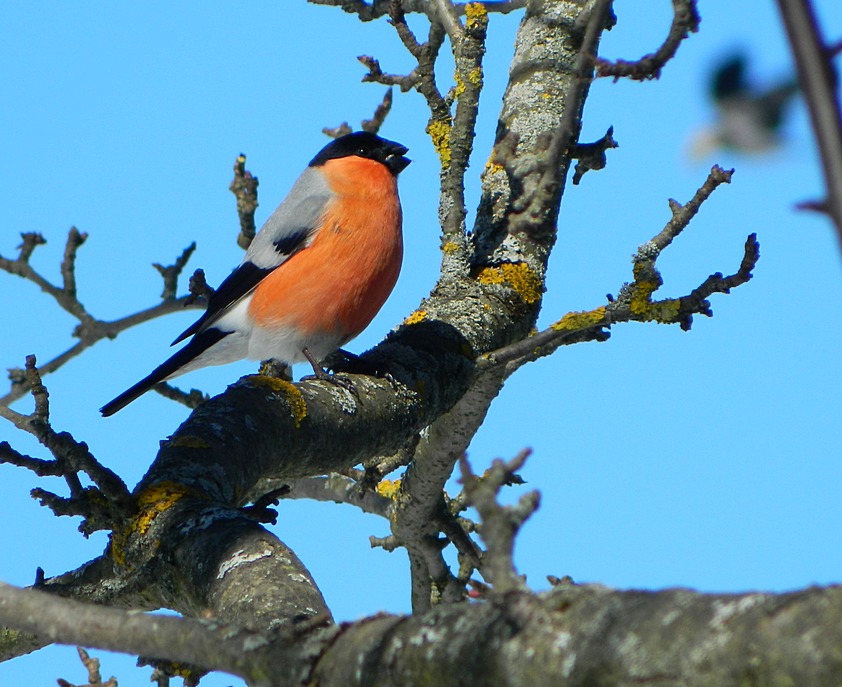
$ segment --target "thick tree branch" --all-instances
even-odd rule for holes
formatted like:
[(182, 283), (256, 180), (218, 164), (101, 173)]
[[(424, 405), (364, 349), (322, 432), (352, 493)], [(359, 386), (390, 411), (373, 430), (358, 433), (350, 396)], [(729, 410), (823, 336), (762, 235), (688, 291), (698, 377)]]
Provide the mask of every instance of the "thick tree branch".
[[(564, 3), (528, 8), (520, 32), (532, 36), (530, 40), (518, 41), (498, 127), (497, 142), (483, 177), (483, 193), (475, 224), (473, 266), (521, 262), (524, 256), (538, 279), (543, 280), (543, 270), (557, 230), (558, 209), (570, 160), (568, 152), (578, 139), (582, 109), (592, 78), (593, 60), (602, 31), (607, 26), (611, 5), (609, 0), (597, 0), (572, 18), (564, 12), (570, 8)], [(563, 36), (551, 27), (571, 24), (573, 29)], [(536, 102), (544, 106), (536, 112)], [(546, 98), (548, 92), (557, 97)]]
[[(121, 575), (116, 572), (113, 560), (108, 556), (100, 556), (77, 569), (49, 579), (42, 579), (42, 575), (37, 576), (35, 587), (52, 595), (83, 600), (87, 602), (121, 608), (150, 610), (165, 605), (158, 591), (143, 574), (142, 570), (124, 571)], [(50, 643), (49, 639), (36, 636), (32, 633), (6, 628), (0, 631), (0, 662), (31, 652)]]
[[(77, 644), (210, 666), (215, 669), (246, 677), (251, 675), (250, 666), (266, 669), (270, 653), (283, 654), (283, 647), (271, 646), (267, 638), (245, 630), (225, 627), (211, 621), (140, 614), (62, 599), (38, 591), (17, 589), (0, 582), (0, 621), (61, 643)], [(285, 670), (291, 673), (298, 662), (290, 655)], [(285, 684), (264, 680), (251, 683), (256, 685)]]
[[(491, 596), (489, 602), (441, 606), (425, 614), (403, 618), (383, 616), (338, 628), (310, 628), (301, 634), (291, 631), (274, 637), (229, 627), (211, 621), (135, 614), (55, 598), (36, 592), (0, 585), (0, 622), (10, 623), (60, 642), (163, 657), (208, 666), (242, 676), (257, 687), (287, 687), (307, 683), (330, 687), (354, 687), (375, 684), (434, 684), (444, 687), (497, 684), (507, 687), (534, 683), (583, 687), (597, 682), (605, 687), (626, 687), (636, 684), (726, 685), (748, 680), (758, 684), (788, 684), (836, 687), (842, 666), (839, 655), (842, 588), (817, 588), (786, 594), (705, 595), (682, 589), (659, 592), (618, 592), (603, 587), (563, 584), (541, 595), (519, 592)], [(804, 630), (823, 626), (823, 633)]]
[(336, 472), (324, 477), (313, 477), (294, 480), (290, 485), (289, 491), (283, 498), (306, 499), (341, 503), (355, 506), (364, 512), (388, 518), (392, 511), (392, 500), (377, 491), (363, 489), (359, 482)]
[[(420, 612), (427, 610), (434, 602), (463, 600), (465, 592), (464, 587), (470, 574), (481, 566), (481, 552), (462, 527), (446, 503), (445, 484), (452, 474), (455, 464), (464, 454), (477, 430), (484, 420), (491, 402), (499, 392), (501, 381), (492, 375), (479, 381), (464, 395), (452, 410), (440, 417), (423, 431), (412, 462), (392, 495), (395, 503), (392, 519), (393, 545), (405, 546), (416, 563), (411, 569), (413, 611)], [(451, 572), (442, 555), (443, 543), (439, 539), (439, 533), (444, 533), (457, 549), (463, 562), (462, 569), (457, 576)]]

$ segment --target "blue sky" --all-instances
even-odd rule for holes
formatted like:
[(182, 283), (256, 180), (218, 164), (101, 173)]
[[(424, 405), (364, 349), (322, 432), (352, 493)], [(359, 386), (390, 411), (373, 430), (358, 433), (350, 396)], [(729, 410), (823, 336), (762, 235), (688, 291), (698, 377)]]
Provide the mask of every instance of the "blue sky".
[[(688, 229), (661, 258), (665, 297), (686, 294), (713, 271), (735, 271), (747, 233), (758, 232), (762, 255), (753, 282), (712, 300), (714, 319), (697, 319), (693, 330), (636, 324), (618, 326), (608, 343), (573, 346), (521, 370), (506, 386), (469, 451), (476, 470), (529, 446), (534, 450), (522, 476), (542, 493), (542, 507), (521, 533), (515, 560), (535, 588), (546, 588), (546, 573), (624, 588), (687, 586), (708, 591), (781, 590), (839, 581), (842, 567), (839, 424), (842, 259), (827, 220), (793, 210), (794, 204), (821, 194), (818, 161), (802, 104), (795, 105), (782, 149), (758, 159), (721, 152), (698, 164), (686, 155), (690, 134), (713, 117), (704, 90), (713, 61), (739, 47), (749, 52), (757, 79), (771, 81), (792, 69), (773, 3), (701, 3), (702, 31), (685, 43), (659, 82), (596, 82), (586, 106), (583, 140), (594, 140), (612, 124), (621, 147), (610, 152), (608, 167), (566, 190), (541, 320), (544, 326), (569, 311), (595, 307), (630, 278), (630, 254), (669, 220), (667, 198), (688, 201), (714, 162), (737, 169), (732, 184), (717, 191)], [(227, 190), (234, 158), (242, 151), (260, 182), (259, 222), (266, 218), (312, 155), (326, 142), (320, 128), (369, 117), (385, 89), (361, 82), (357, 54), (374, 54), (388, 71), (409, 71), (411, 62), (385, 21), (363, 25), (340, 11), (294, 2), (240, 6), (198, 3), (8, 5), (0, 31), (5, 112), (0, 255), (13, 256), (22, 231), (40, 231), (48, 240), (32, 263), (56, 280), (65, 235), (71, 224), (90, 235), (78, 258), (80, 300), (99, 318), (116, 318), (154, 304), (162, 287), (151, 262), (169, 263), (194, 239), (199, 246), (191, 262), (217, 284), (240, 260), (234, 199)], [(144, 473), (158, 446), (188, 411), (151, 393), (108, 421), (96, 409), (169, 355), (168, 343), (196, 316), (192, 311), (141, 326), (93, 349), (48, 378), (54, 426), (88, 442), (96, 456), (132, 484)], [(333, 504), (283, 503), (277, 532), (310, 567), (339, 620), (409, 608), (405, 555), (369, 549), (368, 536), (387, 534), (387, 524)], [(420, 95), (398, 93), (383, 135), (408, 145), (414, 162), (401, 177), (406, 243), (405, 267), (395, 292), (374, 323), (348, 348), (359, 352), (375, 344), (428, 294), (438, 272), (437, 161), (423, 130), (427, 118)], [(40, 482), (22, 470), (3, 465), (0, 516), (5, 524), (0, 579), (22, 585), (31, 583), (37, 565), (56, 575), (101, 553), (105, 537), (80, 538), (75, 520), (55, 518), (27, 495)], [(32, 285), (0, 273), (6, 324), (0, 344), (2, 366), (19, 366), (28, 352), (46, 361), (71, 346), (73, 322)], [(519, 16), (492, 16), (476, 156), (469, 177), (468, 204), (473, 216), (481, 167), (488, 156)], [(620, 23), (603, 41), (604, 56), (634, 58), (654, 49), (670, 24), (668, 2), (616, 2)], [(52, 684), (56, 676), (79, 682), (84, 674), (73, 649), (52, 648), (0, 666), (0, 683)], [(192, 373), (182, 384), (216, 394), (254, 366), (244, 363)], [(116, 674), (122, 685), (146, 684), (148, 672), (131, 669), (132, 660), (104, 654), (104, 677)], [(842, 28), (842, 8), (833, 0), (817, 2), (828, 35)], [(0, 433), (19, 450), (45, 458), (41, 448), (6, 422)], [(237, 684), (223, 675), (202, 682), (210, 687)]]

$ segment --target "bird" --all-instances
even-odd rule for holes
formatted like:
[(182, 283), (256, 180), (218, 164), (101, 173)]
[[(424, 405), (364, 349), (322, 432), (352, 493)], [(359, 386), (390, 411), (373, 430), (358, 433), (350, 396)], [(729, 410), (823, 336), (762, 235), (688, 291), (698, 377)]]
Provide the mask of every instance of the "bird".
[(747, 77), (748, 60), (744, 54), (736, 53), (719, 63), (710, 77), (709, 92), (718, 113), (716, 125), (700, 133), (693, 142), (694, 157), (700, 158), (720, 147), (746, 153), (761, 153), (770, 151), (781, 144), (781, 130), (788, 107), (798, 90), (797, 82), (792, 78), (784, 79), (766, 89), (759, 88), (750, 83)]
[(318, 363), (362, 332), (385, 303), (398, 278), (403, 258), (402, 214), (396, 178), (410, 163), (407, 147), (364, 130), (336, 138), (319, 150), (253, 239), (239, 266), (224, 280), (209, 299), (206, 311), (173, 342), (173, 346), (189, 338), (189, 342), (152, 372), (99, 409), (103, 416), (111, 416), (160, 382), (205, 366), (225, 364), (245, 358), (255, 360), (274, 359), (288, 365), (308, 361), (319, 379), (331, 378)]

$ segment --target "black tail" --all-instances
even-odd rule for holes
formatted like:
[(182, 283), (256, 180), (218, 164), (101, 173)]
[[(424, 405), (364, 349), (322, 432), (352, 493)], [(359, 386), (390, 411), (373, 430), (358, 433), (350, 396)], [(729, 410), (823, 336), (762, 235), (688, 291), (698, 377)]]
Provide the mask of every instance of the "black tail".
[(102, 407), (100, 411), (104, 417), (110, 416), (120, 410), (157, 384), (171, 376), (184, 366), (230, 333), (215, 328), (211, 328), (193, 337), (189, 343), (159, 366), (148, 375)]

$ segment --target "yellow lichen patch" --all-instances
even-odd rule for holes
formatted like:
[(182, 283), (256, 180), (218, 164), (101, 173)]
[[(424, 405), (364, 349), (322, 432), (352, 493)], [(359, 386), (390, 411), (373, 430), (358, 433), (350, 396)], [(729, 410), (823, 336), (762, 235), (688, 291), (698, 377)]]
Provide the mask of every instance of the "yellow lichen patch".
[(490, 159), (489, 159), (485, 166), (485, 173), (492, 174), (503, 171), (505, 170), (504, 166)]
[(190, 489), (174, 482), (167, 481), (155, 484), (141, 492), (137, 497), (138, 513), (133, 524), (138, 533), (145, 534), (157, 516), (170, 508), (182, 498), (194, 492)]
[(676, 323), (681, 307), (681, 299), (665, 299), (660, 301), (656, 301), (650, 304), (647, 314), (648, 319), (661, 323), (670, 324)]
[(157, 516), (177, 503), (180, 499), (193, 493), (193, 490), (171, 481), (165, 481), (153, 485), (142, 491), (137, 497), (137, 513), (123, 530), (113, 530), (111, 537), (111, 551), (113, 559), (118, 565), (124, 565), (126, 561), (125, 554), (125, 545), (129, 536), (136, 533), (142, 535), (148, 531)]
[(630, 302), (630, 309), (633, 314), (639, 316), (645, 316), (652, 304), (651, 297), (660, 285), (655, 281), (642, 280), (635, 283)]
[(485, 267), (477, 275), (477, 279), (480, 283), (489, 284), (504, 284), (505, 280), (503, 276), (502, 271), (499, 267)]
[(176, 447), (200, 449), (206, 449), (210, 448), (210, 444), (204, 439), (200, 437), (192, 435), (181, 435), (169, 441), (167, 446)]
[(451, 254), (458, 252), (460, 249), (460, 244), (454, 241), (448, 241), (442, 246), (442, 250), (446, 253)]
[(588, 311), (570, 312), (565, 315), (558, 321), (550, 326), (551, 328), (558, 331), (577, 331), (600, 325), (604, 320), (606, 312), (605, 306), (601, 306), (593, 310)]
[(483, 79), (483, 75), (482, 68), (478, 66), (471, 70), (468, 74), (468, 80), (475, 86), (480, 86)]
[(376, 492), (380, 495), (387, 498), (394, 498), (399, 493), (401, 486), (401, 479), (391, 480), (384, 479), (376, 485)]
[(450, 167), (451, 161), (450, 137), (451, 127), (451, 121), (448, 119), (444, 121), (438, 120), (434, 121), (430, 121), (427, 127), (427, 132), (431, 138), (440, 160), (441, 166), (446, 169)]
[(530, 304), (537, 302), (541, 297), (543, 290), (541, 281), (530, 267), (524, 263), (505, 263), (499, 266), (487, 267), (480, 270), (476, 277), (479, 282), (485, 284), (497, 284), (506, 285), (513, 289), (525, 303)]
[(110, 546), (112, 558), (118, 566), (124, 566), (126, 562), (125, 553), (125, 545), (128, 534), (128, 529), (123, 529), (121, 530), (113, 530), (109, 536)]
[(650, 264), (643, 262), (636, 262), (633, 268), (634, 281), (629, 305), (632, 313), (636, 318), (645, 321), (654, 321), (668, 324), (676, 322), (681, 308), (681, 299), (665, 299), (658, 301), (652, 301), (652, 295), (663, 283), (660, 273)]
[(458, 71), (454, 73), (454, 78), (456, 85), (454, 91), (454, 95), (457, 99), (464, 93), (466, 88), (464, 81), (461, 76), (461, 75)]
[(468, 27), (472, 28), (477, 25), (482, 24), (487, 24), (488, 18), (488, 10), (482, 2), (468, 2), (465, 7), (465, 13)]
[[(194, 675), (195, 670), (193, 667), (176, 662), (168, 662), (167, 665), (168, 669), (172, 671), (176, 677), (182, 678), (186, 681)], [(202, 677), (203, 675), (198, 676)]]
[(630, 304), (631, 313), (637, 318), (644, 321), (654, 321), (662, 323), (675, 323), (680, 310), (681, 304), (680, 299), (667, 299), (652, 302), (652, 296), (663, 283), (662, 277), (651, 261), (641, 260), (635, 262), (633, 268), (634, 281), (632, 285)]
[(249, 378), (251, 383), (255, 386), (266, 388), (275, 393), (284, 395), (287, 399), (293, 419), (295, 428), (299, 428), (303, 420), (307, 417), (308, 413), (307, 405), (303, 395), (299, 388), (289, 381), (279, 378), (266, 375), (253, 375)]
[(287, 396), (293, 417), (295, 427), (298, 428), (307, 416), (308, 412), (306, 402), (299, 388), (288, 382), (290, 388)]
[(403, 325), (411, 325), (416, 324), (426, 319), (427, 315), (427, 312), (423, 310), (417, 310), (412, 313), (404, 320)]

